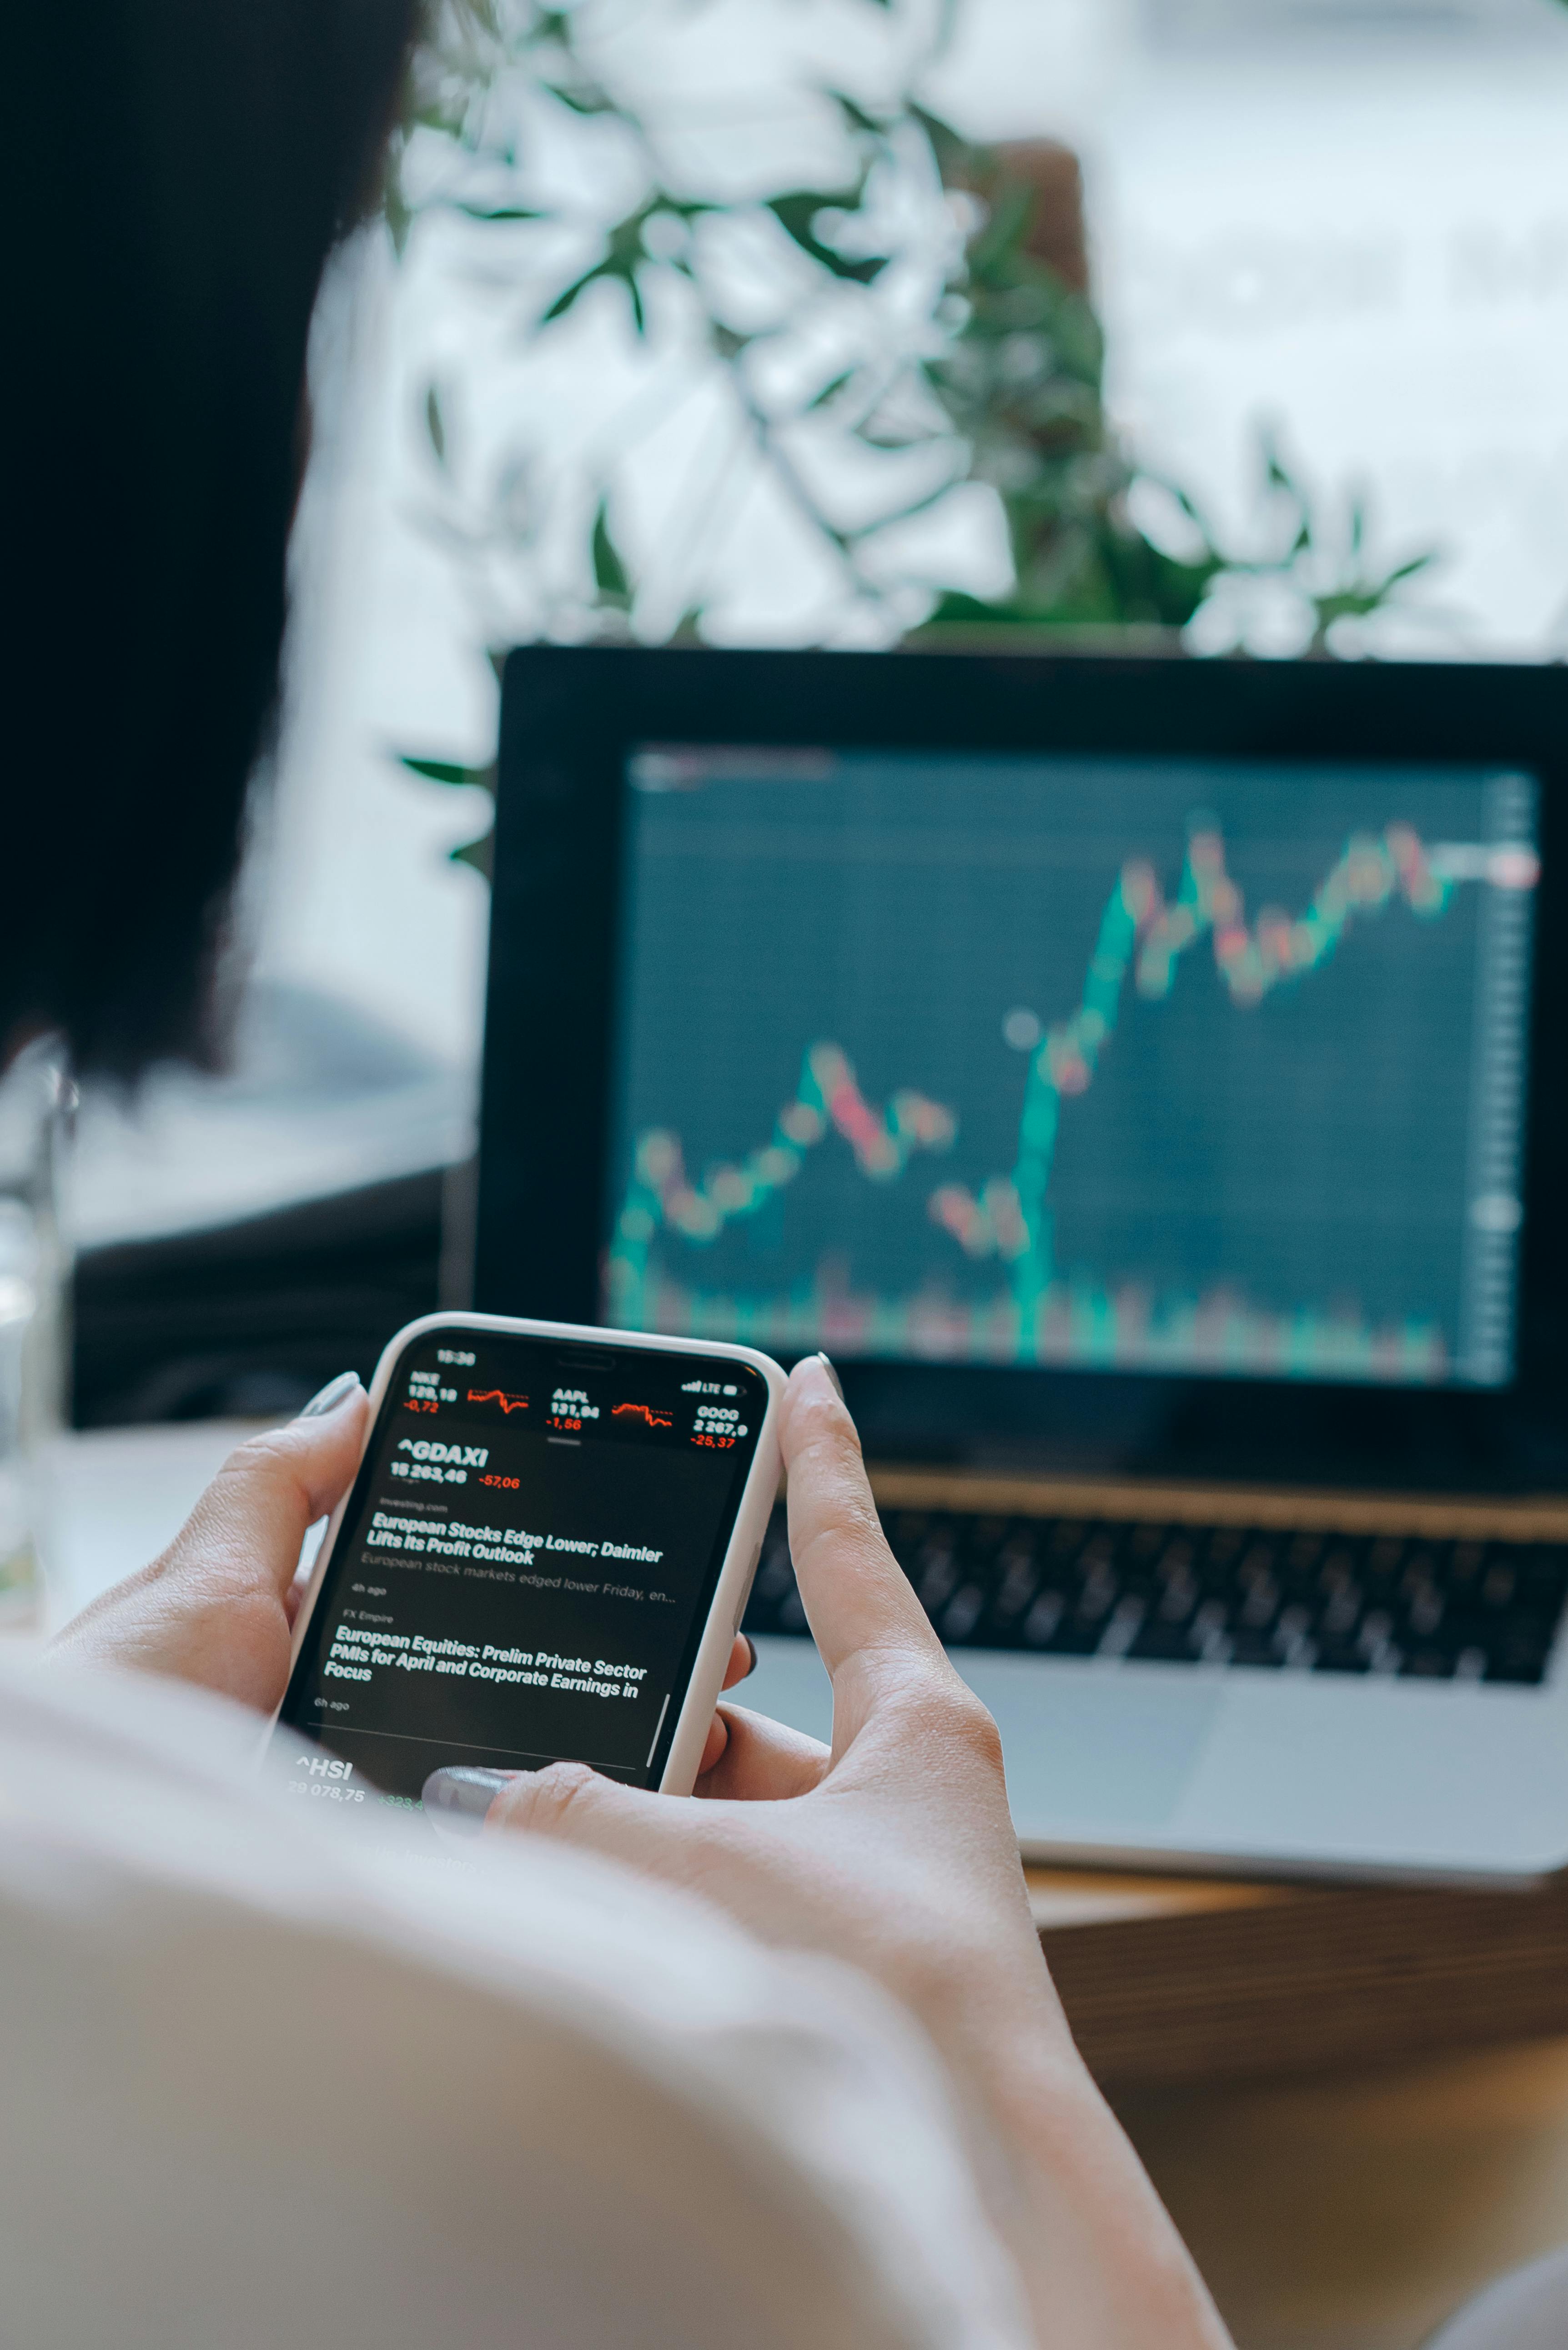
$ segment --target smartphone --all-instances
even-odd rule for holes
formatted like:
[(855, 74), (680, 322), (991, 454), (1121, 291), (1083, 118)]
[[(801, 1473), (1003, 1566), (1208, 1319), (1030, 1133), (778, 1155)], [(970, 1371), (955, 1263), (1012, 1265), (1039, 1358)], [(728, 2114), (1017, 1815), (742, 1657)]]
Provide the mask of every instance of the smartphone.
[(288, 1784), (305, 1797), (348, 1806), (417, 1803), (430, 1773), (449, 1764), (525, 1771), (575, 1759), (636, 1786), (690, 1794), (781, 1474), (775, 1423), (785, 1375), (768, 1357), (743, 1347), (471, 1314), (443, 1314), (411, 1322), (389, 1344), (373, 1378), (368, 1444), (350, 1492), (329, 1522), (296, 1625), (291, 1674), (271, 1741)]

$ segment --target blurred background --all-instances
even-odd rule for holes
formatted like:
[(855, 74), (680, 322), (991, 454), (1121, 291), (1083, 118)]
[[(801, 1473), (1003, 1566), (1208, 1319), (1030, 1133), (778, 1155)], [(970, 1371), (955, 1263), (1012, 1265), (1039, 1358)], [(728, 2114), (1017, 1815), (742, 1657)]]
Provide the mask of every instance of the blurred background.
[(232, 1074), (158, 1079), (138, 1102), (84, 1100), (66, 1211), (78, 1252), (75, 1413), (83, 1425), (287, 1409), (412, 1314), (461, 1297), (487, 902), (486, 852), (500, 649), (530, 639), (893, 646), (914, 634), (1216, 656), (1562, 660), (1568, 624), (1568, 10), (1543, 0), (589, 0), (562, 10), (502, 0), (441, 15), (400, 142), (389, 220), (345, 256), (320, 317), (314, 369), (317, 442), (296, 537), (296, 617), (285, 735), (246, 911), (248, 974)]

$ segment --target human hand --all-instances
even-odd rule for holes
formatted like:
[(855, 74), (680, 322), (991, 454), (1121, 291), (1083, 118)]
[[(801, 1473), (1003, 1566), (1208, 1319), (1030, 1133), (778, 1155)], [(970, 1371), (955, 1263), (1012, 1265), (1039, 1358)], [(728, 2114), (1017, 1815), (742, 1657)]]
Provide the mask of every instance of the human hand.
[(1005, 2149), (1012, 2178), (996, 2210), (1032, 2293), (1043, 2340), (1086, 2350), (1217, 2350), (1225, 2331), (1148, 2181), (1079, 2060), (1041, 1957), (1007, 1806), (1000, 1743), (992, 1719), (953, 1669), (883, 1538), (851, 1420), (819, 1359), (797, 1367), (785, 1399), (780, 1431), (788, 1474), (790, 1539), (802, 1599), (834, 1689), (833, 1745), (826, 1749), (751, 1713), (723, 1709), (724, 1739), (689, 1804), (628, 1787), (572, 1763), (529, 1774), (462, 1773), (470, 1797), (490, 1797), (486, 1831), (527, 1830), (596, 1850), (704, 1896), (774, 1944), (818, 1949), (873, 1974), (920, 2018), (943, 2054), (965, 2106)]
[(269, 1714), (282, 1700), (288, 1672), (292, 1627), (299, 1598), (295, 1581), (306, 1531), (336, 1505), (357, 1469), (364, 1437), (369, 1399), (351, 1371), (328, 1383), (295, 1420), (242, 1442), (205, 1490), (179, 1534), (158, 1559), (99, 1596), (59, 1632), (48, 1653), (76, 1666), (135, 1669), (183, 1679)]
[[(351, 1371), (330, 1382), (292, 1423), (257, 1435), (239, 1446), (204, 1492), (180, 1534), (160, 1558), (99, 1596), (65, 1627), (51, 1645), (50, 1654), (73, 1664), (137, 1669), (183, 1679), (269, 1714), (277, 1709), (287, 1683), (293, 1626), (303, 1586), (295, 1578), (308, 1526), (333, 1510), (356, 1471), (365, 1439), (369, 1399)], [(724, 1686), (730, 1687), (753, 1669), (756, 1657), (750, 1641), (738, 1635)], [(705, 1763), (724, 1751), (724, 1728), (715, 1722)]]

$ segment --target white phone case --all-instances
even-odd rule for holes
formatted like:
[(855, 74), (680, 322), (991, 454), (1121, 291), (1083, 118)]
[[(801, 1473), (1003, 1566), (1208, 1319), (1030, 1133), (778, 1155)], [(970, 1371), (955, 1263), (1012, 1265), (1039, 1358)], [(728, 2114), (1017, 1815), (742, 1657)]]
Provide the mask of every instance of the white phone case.
[[(439, 1330), (471, 1330), (577, 1344), (597, 1349), (615, 1347), (744, 1363), (766, 1382), (768, 1399), (751, 1467), (660, 1781), (659, 1793), (691, 1794), (732, 1647), (744, 1610), (779, 1483), (778, 1409), (787, 1375), (776, 1362), (760, 1352), (737, 1345), (466, 1312), (439, 1312), (413, 1320), (392, 1337), (379, 1360), (369, 1392), (367, 1444), (374, 1430), (397, 1364), (412, 1341)], [(337, 1542), (353, 1489), (353, 1480), (327, 1526), (294, 1627), (289, 1679), (290, 1682)], [(278, 1717), (275, 1712), (265, 1737), (270, 1741)]]

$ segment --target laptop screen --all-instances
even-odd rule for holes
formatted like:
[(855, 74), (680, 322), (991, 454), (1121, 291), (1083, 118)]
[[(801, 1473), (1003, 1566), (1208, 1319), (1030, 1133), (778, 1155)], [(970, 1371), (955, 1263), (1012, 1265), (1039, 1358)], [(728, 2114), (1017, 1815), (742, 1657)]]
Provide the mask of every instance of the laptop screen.
[(603, 1313), (627, 1326), (851, 1357), (1433, 1387), (1502, 1388), (1514, 1377), (1538, 790), (1529, 775), (1459, 766), (647, 745), (629, 761)]

